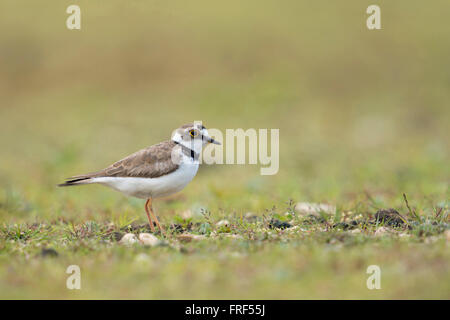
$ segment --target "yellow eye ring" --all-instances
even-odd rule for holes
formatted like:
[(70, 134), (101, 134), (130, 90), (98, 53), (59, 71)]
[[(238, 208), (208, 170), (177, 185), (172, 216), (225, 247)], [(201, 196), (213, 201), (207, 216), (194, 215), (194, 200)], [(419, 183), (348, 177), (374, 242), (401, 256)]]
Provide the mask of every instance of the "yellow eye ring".
[(198, 136), (198, 131), (196, 130), (190, 130), (189, 132), (190, 136), (196, 138), (194, 137)]

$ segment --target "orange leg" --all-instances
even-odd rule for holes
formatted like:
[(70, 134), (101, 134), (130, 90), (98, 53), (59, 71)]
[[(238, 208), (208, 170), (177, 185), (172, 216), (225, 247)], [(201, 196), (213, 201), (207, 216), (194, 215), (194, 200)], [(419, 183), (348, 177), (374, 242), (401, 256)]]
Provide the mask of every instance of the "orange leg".
[(150, 227), (152, 232), (155, 233), (155, 227), (154, 227), (152, 219), (149, 212), (148, 205), (150, 204), (151, 207), (151, 198), (148, 198), (145, 204), (145, 208), (147, 215)]
[(163, 228), (159, 222), (158, 218), (156, 216), (153, 211), (151, 199), (148, 200), (150, 200), (149, 204), (149, 208), (150, 214), (151, 214), (153, 219), (163, 235), (165, 234), (164, 228)]

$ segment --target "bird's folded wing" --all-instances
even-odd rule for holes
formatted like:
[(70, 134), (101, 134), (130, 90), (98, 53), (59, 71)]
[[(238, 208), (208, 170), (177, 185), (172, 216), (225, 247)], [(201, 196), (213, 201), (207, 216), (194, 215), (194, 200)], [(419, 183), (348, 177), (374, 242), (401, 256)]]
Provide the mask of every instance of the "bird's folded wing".
[(116, 162), (105, 169), (95, 172), (69, 178), (74, 180), (79, 179), (86, 179), (98, 177), (131, 177), (154, 178), (162, 176), (175, 171), (178, 167), (177, 161), (173, 161), (172, 156), (172, 149), (177, 145), (172, 141), (165, 141), (134, 153), (123, 159)]

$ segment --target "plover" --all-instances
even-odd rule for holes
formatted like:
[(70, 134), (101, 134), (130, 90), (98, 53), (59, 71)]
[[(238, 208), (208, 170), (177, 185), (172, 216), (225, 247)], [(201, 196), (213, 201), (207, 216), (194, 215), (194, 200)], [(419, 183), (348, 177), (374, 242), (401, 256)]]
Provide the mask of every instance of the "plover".
[(145, 209), (151, 230), (155, 233), (154, 221), (163, 234), (164, 230), (153, 211), (152, 204), (152, 199), (167, 196), (182, 190), (196, 175), (199, 165), (199, 155), (204, 145), (210, 143), (221, 144), (209, 136), (206, 128), (198, 123), (191, 123), (182, 126), (175, 131), (171, 139), (146, 148), (136, 152), (102, 170), (82, 175), (74, 176), (67, 179), (65, 183), (59, 184), (60, 187), (93, 184), (100, 184), (110, 187), (127, 195), (148, 200), (145, 204)]

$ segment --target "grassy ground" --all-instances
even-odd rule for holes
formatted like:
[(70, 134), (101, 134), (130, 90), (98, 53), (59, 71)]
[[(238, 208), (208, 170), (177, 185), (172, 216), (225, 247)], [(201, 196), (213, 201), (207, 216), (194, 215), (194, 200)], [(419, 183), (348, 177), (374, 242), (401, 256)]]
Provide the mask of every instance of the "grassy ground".
[[(445, 19), (436, 19), (436, 9), (445, 17), (450, 14), (449, 1), (435, 1), (432, 7), (420, 1), (379, 1), (382, 11), (382, 31), (368, 31), (365, 26), (366, 10), (371, 1), (346, 1), (346, 5), (328, 2), (247, 2), (228, 1), (219, 5), (204, 1), (184, 2), (109, 1), (107, 5), (90, 1), (78, 1), (82, 11), (82, 31), (69, 31), (65, 27), (67, 1), (34, 3), (4, 0), (0, 12), (0, 230), (0, 298), (439, 298), (450, 299), (449, 205), (450, 149), (448, 141), (450, 82), (445, 62), (450, 54), (450, 32)], [(155, 209), (163, 224), (172, 231), (157, 246), (123, 245), (116, 240), (124, 234), (145, 232), (144, 201), (125, 197), (100, 186), (58, 189), (54, 186), (68, 176), (97, 170), (139, 149), (168, 138), (175, 127), (199, 119), (209, 128), (280, 128), (280, 171), (274, 176), (259, 176), (259, 165), (231, 165), (202, 166), (196, 178), (184, 191), (170, 198), (155, 201)], [(294, 209), (296, 201), (336, 205), (336, 214), (304, 214)], [(81, 267), (82, 290), (67, 290), (65, 268), (74, 264)], [(377, 210), (394, 208), (407, 220), (395, 226), (376, 219)], [(367, 290), (367, 266), (381, 266), (381, 290)], [(187, 243), (179, 237), (184, 233), (202, 236)], [(290, 228), (273, 228), (274, 220), (290, 223)], [(228, 226), (216, 226), (223, 219), (228, 220)], [(411, 211), (406, 206), (403, 193), (407, 195)]]
[[(149, 298), (153, 299), (176, 298), (275, 298), (306, 298), (448, 298), (448, 244), (443, 232), (447, 227), (445, 216), (413, 224), (412, 230), (384, 227), (383, 223), (371, 225), (362, 219), (349, 230), (346, 224), (334, 224), (331, 219), (321, 220), (312, 216), (300, 217), (293, 215), (290, 219), (293, 227), (285, 229), (273, 228), (268, 220), (229, 216), (228, 225), (217, 227), (210, 217), (183, 221), (179, 216), (172, 219), (179, 222), (164, 240), (151, 247), (136, 243), (129, 246), (116, 241), (126, 233), (149, 232), (145, 225), (131, 225), (110, 224), (93, 221), (77, 224), (61, 220), (43, 223), (2, 226), (2, 290), (2, 298)], [(80, 291), (66, 289), (66, 268), (73, 264), (80, 266), (82, 278)], [(380, 290), (368, 290), (366, 268), (370, 265), (379, 265), (382, 277)], [(186, 233), (199, 236), (191, 240), (180, 237)]]

